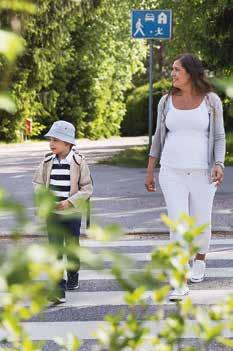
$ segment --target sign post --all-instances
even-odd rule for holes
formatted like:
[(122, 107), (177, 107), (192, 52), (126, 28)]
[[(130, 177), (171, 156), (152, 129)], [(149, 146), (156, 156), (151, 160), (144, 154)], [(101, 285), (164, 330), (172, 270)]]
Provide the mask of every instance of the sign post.
[(153, 118), (153, 67), (154, 55), (153, 40), (171, 39), (172, 35), (172, 10), (132, 10), (131, 21), (131, 28), (132, 38), (139, 39), (149, 39), (150, 45), (149, 75), (149, 113), (148, 120), (149, 142), (149, 147), (151, 146), (152, 140)]
[(154, 53), (153, 40), (150, 39), (150, 51), (149, 70), (149, 106), (148, 110), (149, 116), (148, 123), (149, 141), (149, 148), (151, 147), (152, 141), (153, 120), (153, 69)]

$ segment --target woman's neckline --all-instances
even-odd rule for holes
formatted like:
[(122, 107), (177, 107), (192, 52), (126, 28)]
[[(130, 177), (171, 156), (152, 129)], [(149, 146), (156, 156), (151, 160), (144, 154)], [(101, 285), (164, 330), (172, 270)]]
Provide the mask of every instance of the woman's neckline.
[(205, 95), (199, 105), (197, 107), (189, 109), (182, 109), (175, 107), (174, 103), (173, 102), (173, 97), (171, 94), (170, 98), (171, 104), (174, 109), (180, 111), (193, 111), (199, 109), (204, 102), (205, 100)]

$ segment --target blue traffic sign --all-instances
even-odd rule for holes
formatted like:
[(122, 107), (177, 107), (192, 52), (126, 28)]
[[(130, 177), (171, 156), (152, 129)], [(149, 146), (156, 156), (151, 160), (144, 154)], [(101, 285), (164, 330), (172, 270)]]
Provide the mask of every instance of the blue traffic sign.
[(132, 19), (131, 23), (132, 25), (132, 37), (139, 39), (170, 39), (172, 36), (172, 10), (132, 10)]

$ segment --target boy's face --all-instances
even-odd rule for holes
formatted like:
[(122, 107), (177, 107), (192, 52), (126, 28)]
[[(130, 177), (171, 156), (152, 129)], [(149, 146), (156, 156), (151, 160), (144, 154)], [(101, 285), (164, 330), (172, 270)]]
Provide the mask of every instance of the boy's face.
[(70, 150), (72, 145), (68, 143), (58, 139), (51, 137), (49, 139), (49, 143), (51, 151), (55, 154), (59, 156), (64, 156), (68, 154)]

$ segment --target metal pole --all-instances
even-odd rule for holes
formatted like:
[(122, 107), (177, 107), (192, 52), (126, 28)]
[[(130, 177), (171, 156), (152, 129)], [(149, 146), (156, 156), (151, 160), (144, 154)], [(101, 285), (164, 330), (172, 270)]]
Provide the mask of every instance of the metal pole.
[(149, 113), (148, 125), (149, 137), (149, 149), (150, 149), (152, 142), (152, 137), (153, 119), (153, 63), (154, 59), (153, 44), (153, 40), (150, 40), (150, 49), (149, 68), (149, 109), (148, 107)]

